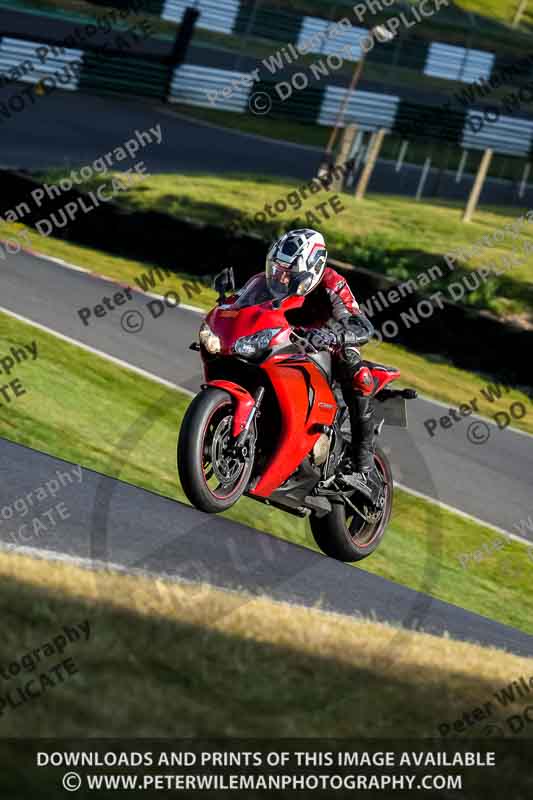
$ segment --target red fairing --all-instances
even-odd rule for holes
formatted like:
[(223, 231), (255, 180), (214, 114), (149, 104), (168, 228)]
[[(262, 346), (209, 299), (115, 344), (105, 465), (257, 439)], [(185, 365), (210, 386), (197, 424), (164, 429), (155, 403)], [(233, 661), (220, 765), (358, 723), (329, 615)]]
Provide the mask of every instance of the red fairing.
[[(281, 414), (281, 425), (276, 447), (265, 466), (257, 484), (249, 493), (266, 498), (280, 487), (299, 466), (315, 444), (320, 434), (317, 425), (332, 425), (337, 409), (337, 404), (327, 379), (321, 369), (304, 354), (293, 352), (279, 353), (275, 352), (261, 364), (261, 368), (274, 390)], [(280, 332), (272, 339), (271, 347), (288, 345), (290, 328), (285, 315), (288, 310), (300, 307), (305, 298), (294, 296), (285, 300), (281, 309), (273, 308), (271, 302), (237, 308), (227, 303), (212, 310), (207, 317), (207, 323), (220, 339), (222, 356), (235, 356), (233, 347), (238, 337), (251, 335), (266, 328), (279, 328)], [(235, 421), (233, 431), (235, 436), (240, 433), (254, 405), (254, 399), (244, 388), (230, 381), (222, 380), (212, 380), (207, 384), (226, 389), (236, 400)]]
[(357, 370), (353, 376), (352, 384), (354, 389), (361, 394), (368, 397), (374, 393), (375, 385), (374, 377), (368, 366), (364, 365)]
[(375, 387), (373, 393), (375, 395), (389, 383), (399, 378), (401, 374), (399, 370), (392, 368), (379, 365), (372, 365), (371, 371)]
[(254, 399), (247, 390), (232, 381), (222, 380), (208, 381), (207, 385), (219, 388), (224, 390), (231, 394), (235, 400), (234, 421), (233, 419), (232, 433), (234, 437), (238, 436), (244, 428), (252, 409), (255, 404)]
[[(212, 310), (206, 317), (207, 323), (220, 339), (221, 343), (221, 353), (225, 355), (233, 355), (233, 344), (238, 338), (251, 335), (267, 328), (281, 328), (281, 336), (288, 333), (288, 325), (285, 315), (285, 311), (302, 305), (303, 297), (292, 297), (283, 302), (283, 309), (272, 309), (270, 302), (236, 309), (227, 303)], [(280, 343), (277, 336), (273, 343)]]
[(296, 470), (316, 442), (320, 434), (316, 429), (316, 425), (332, 425), (337, 409), (337, 403), (326, 378), (320, 369), (304, 355), (275, 355), (262, 365), (274, 387), (281, 410), (281, 428), (278, 447), (270, 458), (259, 481), (249, 494), (267, 498)]

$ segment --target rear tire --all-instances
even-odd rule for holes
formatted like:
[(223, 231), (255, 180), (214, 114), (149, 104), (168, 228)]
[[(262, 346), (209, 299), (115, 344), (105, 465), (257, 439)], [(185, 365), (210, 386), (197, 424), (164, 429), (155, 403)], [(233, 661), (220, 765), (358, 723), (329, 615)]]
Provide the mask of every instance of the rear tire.
[[(379, 545), (384, 536), (391, 517), (393, 497), (393, 481), (391, 468), (387, 457), (379, 447), (375, 449), (375, 463), (385, 482), (385, 502), (382, 517), (375, 523), (368, 523), (354, 513), (343, 503), (335, 503), (330, 513), (320, 519), (313, 514), (310, 519), (311, 531), (317, 544), (326, 555), (344, 562), (354, 562), (362, 560), (372, 554)], [(347, 509), (351, 512), (351, 516), (346, 516)], [(354, 536), (354, 528), (358, 529)]]
[(177, 454), (178, 472), (184, 492), (191, 503), (198, 509), (208, 513), (218, 513), (229, 509), (243, 494), (248, 484), (253, 467), (254, 451), (248, 439), (248, 450), (243, 457), (236, 456), (227, 449), (233, 440), (231, 429), (234, 413), (234, 401), (229, 393), (213, 387), (209, 387), (198, 394), (192, 401), (185, 414), (179, 435)]

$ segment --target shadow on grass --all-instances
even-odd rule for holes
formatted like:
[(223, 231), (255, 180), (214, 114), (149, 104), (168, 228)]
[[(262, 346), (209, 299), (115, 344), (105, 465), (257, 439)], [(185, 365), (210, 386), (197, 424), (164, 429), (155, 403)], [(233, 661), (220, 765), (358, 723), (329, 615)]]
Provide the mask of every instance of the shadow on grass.
[[(295, 737), (412, 738), (436, 736), (439, 723), (453, 719), (451, 707), (468, 710), (492, 698), (494, 687), (471, 675), (434, 666), (412, 669), (387, 659), (387, 651), (371, 657), (372, 669), (320, 654), (321, 625), (317, 626), (317, 653), (285, 645), (276, 630), (312, 622), (298, 608), (271, 606), (265, 612), (243, 604), (241, 598), (190, 587), (179, 588), (172, 600), (171, 616), (166, 616), (157, 590), (146, 583), (115, 576), (99, 579), (94, 573), (79, 571), (70, 576), (68, 568), (35, 561), (30, 569), (42, 582), (42, 586), (3, 574), (0, 592), (4, 632), (0, 653), (6, 665), (56, 636), (63, 627), (89, 620), (90, 640), (70, 642), (62, 655), (42, 660), (34, 672), (21, 674), (2, 687), (4, 693), (45, 672), (64, 657), (74, 658), (79, 673), (0, 717), (2, 737), (124, 737)], [(357, 636), (356, 626), (348, 640), (349, 658), (365, 661), (365, 645), (354, 657), (353, 636)], [(502, 726), (509, 713), (497, 708), (490, 721)], [(69, 595), (80, 587), (82, 592), (91, 592), (97, 599), (83, 600)], [(152, 606), (150, 617), (137, 611), (145, 603)], [(349, 634), (343, 627), (338, 654), (343, 658), (342, 639)], [(480, 781), (492, 780), (490, 771), (480, 773)], [(480, 726), (474, 726), (466, 733), (481, 736)], [(14, 771), (23, 760), (14, 753)]]

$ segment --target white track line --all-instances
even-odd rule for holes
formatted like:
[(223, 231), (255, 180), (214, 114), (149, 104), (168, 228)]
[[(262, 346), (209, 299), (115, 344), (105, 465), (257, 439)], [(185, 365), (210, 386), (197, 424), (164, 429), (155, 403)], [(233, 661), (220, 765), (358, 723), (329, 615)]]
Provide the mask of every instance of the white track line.
[(169, 388), (175, 389), (185, 393), (191, 397), (195, 396), (195, 393), (184, 387), (166, 380), (152, 373), (106, 353), (56, 331), (48, 327), (0, 306), (0, 311), (27, 324), (29, 324), (45, 332), (95, 355)]
[[(449, 411), (451, 409), (457, 409), (460, 404), (452, 405), (454, 404), (444, 402), (431, 397), (419, 392), (417, 392), (418, 397), (426, 401)], [(501, 430), (497, 424), (489, 417), (485, 417), (474, 414), (472, 414), (472, 419), (478, 419), (487, 423), (495, 427), (499, 431)], [(533, 434), (521, 430), (509, 425), (504, 429), (511, 431), (516, 434), (530, 438), (533, 438)], [(498, 383), (495, 380), (493, 385)]]
[[(0, 552), (26, 556), (31, 558), (60, 563), (91, 571), (113, 573), (151, 580), (162, 580), (172, 584), (192, 586), (202, 585), (202, 582), (196, 581), (177, 575), (163, 572), (156, 572), (134, 567), (129, 567), (113, 562), (107, 562), (80, 556), (73, 556), (56, 551), (26, 546), (20, 546), (0, 541)], [(288, 599), (282, 600), (265, 593), (255, 595), (243, 588), (237, 589), (216, 584), (206, 584), (210, 589), (241, 598), (246, 601), (267, 600), (277, 606), (287, 606), (317, 611), (328, 616), (340, 617), (357, 621), (367, 621), (380, 625), (395, 629), (403, 626), (397, 623), (381, 619), (377, 619), (371, 614), (365, 617), (358, 613), (352, 614), (321, 607), (319, 598), (312, 604), (297, 603)], [(440, 635), (427, 631), (423, 627), (414, 629), (405, 628), (415, 634), (423, 634), (441, 638)], [(422, 593), (408, 587), (403, 587), (417, 594)], [(485, 647), (494, 649), (497, 645), (485, 645)], [(229, 611), (227, 617), (233, 612)]]
[[(130, 567), (114, 562), (108, 562), (81, 556), (74, 556), (56, 551), (34, 547), (11, 544), (0, 540), (0, 552), (9, 553), (65, 564), (87, 570), (113, 573), (151, 580), (164, 580), (170, 583), (181, 585), (201, 585), (201, 582), (164, 572), (157, 572), (135, 567)], [(239, 596), (251, 601), (259, 599), (266, 599), (274, 603), (314, 609), (326, 613), (352, 618), (351, 615), (336, 611), (332, 611), (318, 607), (303, 605), (277, 599), (266, 594), (254, 595), (243, 589), (235, 589), (214, 584), (206, 584), (209, 588), (229, 594)], [(384, 621), (382, 624), (386, 625), (391, 624)]]
[[(161, 300), (164, 300), (164, 296), (151, 292), (146, 291), (137, 286), (133, 286), (95, 271), (80, 267), (64, 260), (34, 251), (22, 251), (33, 256), (51, 262), (64, 268), (84, 273), (95, 279), (100, 279), (122, 288), (129, 288), (133, 291), (139, 294)], [(199, 314), (206, 315), (206, 310), (199, 307), (180, 302), (176, 307), (194, 312)]]
[(394, 486), (407, 493), (422, 500), (430, 502), (438, 507), (455, 514), (463, 518), (485, 527), (499, 534), (500, 535), (518, 542), (524, 544), (524, 543), (531, 544), (531, 540), (512, 533), (490, 523), (484, 521), (476, 517), (445, 503), (410, 488), (400, 482), (394, 481)]

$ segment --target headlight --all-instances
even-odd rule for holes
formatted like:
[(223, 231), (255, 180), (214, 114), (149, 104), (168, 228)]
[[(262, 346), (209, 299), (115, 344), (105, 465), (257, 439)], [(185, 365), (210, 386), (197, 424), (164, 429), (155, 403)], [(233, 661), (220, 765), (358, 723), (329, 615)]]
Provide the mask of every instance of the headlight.
[(252, 335), (239, 338), (234, 345), (234, 351), (239, 354), (245, 356), (250, 356), (258, 353), (267, 348), (274, 337), (282, 328), (272, 328), (270, 329), (264, 329)]
[(221, 345), (219, 337), (214, 334), (206, 322), (204, 322), (201, 327), (199, 333), (199, 338), (201, 343), (210, 354), (214, 354), (219, 353), (221, 349)]

